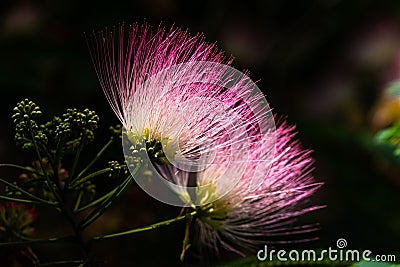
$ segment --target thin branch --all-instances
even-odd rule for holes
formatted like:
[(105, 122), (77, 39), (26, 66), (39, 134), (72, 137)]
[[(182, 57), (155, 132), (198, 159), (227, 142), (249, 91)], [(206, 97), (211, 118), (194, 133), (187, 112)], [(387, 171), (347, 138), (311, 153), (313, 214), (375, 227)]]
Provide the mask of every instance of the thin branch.
[(53, 238), (41, 239), (33, 239), (24, 237), (25, 240), (21, 241), (9, 242), (0, 243), (0, 247), (14, 246), (27, 245), (43, 243), (51, 243), (66, 242), (75, 243), (77, 242), (76, 237), (72, 236), (66, 236), (64, 237)]
[(159, 228), (163, 226), (167, 226), (171, 224), (185, 219), (189, 219), (190, 220), (196, 215), (197, 211), (193, 211), (193, 212), (171, 219), (157, 223), (153, 224), (143, 227), (130, 230), (113, 234), (111, 234), (103, 236), (94, 237), (91, 241), (96, 241), (114, 238), (133, 234), (152, 230)]
[(5, 180), (0, 178), (0, 182), (14, 189), (27, 196), (28, 197), (32, 198), (32, 199), (42, 203), (42, 204), (46, 204), (48, 205), (55, 206), (59, 204), (57, 202), (53, 202), (45, 200), (32, 194), (27, 191), (26, 191), (19, 187)]
[(114, 140), (114, 138), (111, 138), (97, 154), (89, 164), (77, 175), (76, 179), (78, 179), (84, 175), (93, 165), (100, 157), (105, 151), (112, 143)]
[(24, 171), (34, 173), (38, 175), (42, 175), (35, 170), (31, 168), (18, 165), (17, 164), (3, 163), (4, 164), (0, 164), (0, 167), (7, 167), (14, 168)]

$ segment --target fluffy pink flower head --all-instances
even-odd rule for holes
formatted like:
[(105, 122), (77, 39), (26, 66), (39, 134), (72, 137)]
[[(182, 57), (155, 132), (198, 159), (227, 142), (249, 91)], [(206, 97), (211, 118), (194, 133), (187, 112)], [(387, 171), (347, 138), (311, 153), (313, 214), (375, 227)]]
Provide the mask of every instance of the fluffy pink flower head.
[[(249, 149), (260, 144), (259, 140), (267, 133), (273, 140), (275, 127), (272, 113), (262, 93), (254, 89), (255, 85), (245, 74), (237, 71), (226, 65), (230, 63), (214, 45), (205, 43), (201, 35), (190, 36), (187, 32), (173, 28), (168, 31), (161, 27), (153, 31), (151, 27), (132, 25), (126, 35), (123, 25), (119, 27), (116, 33), (107, 31), (92, 35), (88, 39), (92, 57), (101, 85), (114, 111), (123, 125), (126, 132), (128, 152), (137, 153), (145, 149), (152, 164), (156, 164), (157, 168), (154, 172), (164, 173), (174, 172), (168, 167), (158, 165), (171, 165), (188, 172), (196, 172), (227, 158), (226, 147), (230, 148), (230, 166), (237, 165), (238, 172), (230, 177), (230, 182), (226, 192), (233, 187), (249, 164)], [(181, 186), (185, 186), (185, 181), (178, 181), (169, 175), (161, 175), (167, 180), (179, 186), (170, 185), (172, 192), (182, 192)], [(158, 185), (146, 184), (141, 187), (152, 195), (157, 195)], [(264, 157), (265, 165), (272, 159), (274, 146), (267, 147), (269, 160)], [(175, 200), (162, 200), (170, 204), (179, 205)], [(139, 184), (156, 180), (144, 178)], [(213, 195), (216, 199), (224, 194)], [(179, 196), (181, 203), (186, 197)], [(256, 165), (262, 161), (253, 161)]]
[[(136, 181), (151, 195), (169, 204), (186, 206), (194, 210), (200, 243), (216, 250), (220, 247), (242, 254), (279, 235), (309, 232), (313, 227), (293, 228), (289, 226), (296, 217), (319, 207), (302, 208), (301, 204), (320, 186), (311, 176), (312, 162), (310, 151), (301, 149), (297, 140), (293, 138), (293, 128), (282, 124), (276, 129), (271, 111), (261, 92), (254, 89), (254, 83), (245, 75), (228, 66), (229, 62), (215, 46), (205, 43), (201, 35), (191, 36), (186, 32), (173, 28), (168, 31), (161, 27), (154, 31), (147, 25), (142, 26), (132, 25), (126, 37), (123, 25), (117, 29), (117, 34), (107, 31), (94, 34), (88, 39), (94, 64), (102, 87), (114, 111), (126, 130), (126, 140), (129, 144), (125, 154), (145, 152), (156, 168), (152, 170), (163, 178), (160, 183), (154, 184), (158, 179), (144, 175)], [(173, 193), (174, 200), (167, 200), (158, 196), (168, 190)]]
[[(243, 255), (269, 243), (288, 242), (287, 236), (291, 235), (298, 239), (301, 235), (317, 229), (315, 225), (295, 226), (296, 217), (320, 208), (323, 206), (305, 206), (311, 195), (323, 184), (315, 182), (311, 173), (313, 160), (310, 156), (311, 151), (302, 149), (300, 143), (295, 137), (294, 127), (290, 127), (281, 122), (276, 128), (276, 145), (275, 156), (271, 165), (265, 164), (260, 164), (261, 168), (257, 170), (254, 166), (246, 171), (235, 188), (221, 198), (209, 203), (194, 208), (197, 212), (196, 216), (197, 238), (200, 244), (204, 245), (217, 252), (220, 247), (234, 252)], [(218, 181), (220, 174), (224, 172), (224, 164), (220, 163), (203, 172), (198, 173), (198, 182), (217, 185), (213, 187), (209, 187), (209, 191), (198, 191), (197, 197), (201, 198), (216, 191), (220, 190), (218, 183), (209, 181)], [(254, 175), (261, 176), (263, 183), (254, 191), (249, 190), (248, 185)], [(250, 160), (256, 160), (260, 157), (259, 153), (266, 153), (259, 150), (262, 146), (251, 150)], [(264, 140), (261, 142), (268, 142), (271, 140)], [(185, 176), (184, 172), (179, 174)]]

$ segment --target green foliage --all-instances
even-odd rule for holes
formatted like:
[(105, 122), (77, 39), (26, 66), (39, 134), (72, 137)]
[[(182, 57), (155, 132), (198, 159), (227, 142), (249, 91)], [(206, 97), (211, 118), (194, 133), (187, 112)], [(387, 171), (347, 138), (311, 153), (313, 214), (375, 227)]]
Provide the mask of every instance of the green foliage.
[[(0, 164), (0, 167), (7, 167), (16, 169), (23, 172), (16, 178), (9, 181), (0, 178), (0, 184), (4, 185), (4, 195), (0, 194), (0, 199), (6, 203), (0, 203), (0, 246), (30, 245), (35, 243), (58, 242), (73, 242), (80, 246), (85, 255), (84, 259), (70, 262), (81, 263), (85, 266), (94, 264), (91, 253), (91, 242), (96, 239), (85, 241), (82, 237), (83, 231), (100, 217), (121, 195), (132, 181), (133, 177), (129, 174), (126, 164), (121, 164), (114, 160), (109, 161), (105, 168), (91, 172), (92, 168), (112, 142), (121, 138), (122, 127), (118, 125), (110, 128), (110, 139), (104, 146), (83, 169), (78, 170), (78, 164), (81, 160), (80, 156), (86, 145), (94, 141), (95, 137), (95, 132), (98, 127), (99, 118), (94, 111), (87, 109), (80, 111), (76, 109), (69, 109), (60, 116), (53, 116), (51, 120), (41, 123), (40, 121), (42, 114), (40, 107), (30, 100), (26, 99), (17, 104), (13, 111), (12, 119), (15, 125), (15, 139), (17, 146), (24, 151), (33, 152), (36, 158), (31, 165), (27, 167), (9, 163)], [(65, 237), (31, 239), (30, 237), (34, 231), (32, 224), (36, 216), (35, 205), (44, 205), (55, 209), (69, 222), (73, 235)], [(94, 179), (102, 176), (111, 177), (120, 184), (116, 188), (98, 197)], [(66, 165), (63, 159), (66, 154), (72, 155), (72, 163)], [(141, 161), (133, 158), (131, 164), (138, 169)], [(38, 259), (34, 255), (35, 262), (31, 262), (37, 264)], [(35, 254), (29, 249), (31, 255)]]
[(393, 149), (393, 154), (398, 157), (400, 157), (400, 122), (390, 127), (379, 132), (375, 137), (377, 142), (389, 145), (394, 148)]

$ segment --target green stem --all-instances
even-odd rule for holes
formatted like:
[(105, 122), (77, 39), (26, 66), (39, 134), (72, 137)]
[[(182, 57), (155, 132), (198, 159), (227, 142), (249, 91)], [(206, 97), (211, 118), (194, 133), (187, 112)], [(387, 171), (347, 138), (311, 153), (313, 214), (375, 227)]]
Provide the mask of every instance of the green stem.
[(54, 181), (56, 184), (59, 191), (62, 192), (62, 197), (64, 197), (64, 193), (65, 193), (61, 185), (61, 182), (59, 176), (59, 167), (61, 159), (62, 150), (65, 137), (65, 133), (63, 133), (58, 140), (55, 154), (54, 159), (51, 163), (53, 169), (54, 177)]
[(152, 230), (159, 228), (163, 226), (167, 226), (171, 224), (182, 220), (187, 219), (191, 220), (193, 216), (195, 216), (197, 212), (198, 211), (192, 211), (192, 212), (175, 218), (164, 221), (147, 226), (130, 230), (113, 234), (111, 234), (103, 236), (94, 237), (91, 241), (96, 241), (114, 238), (133, 234)]
[[(82, 232), (75, 222), (72, 215), (66, 207), (63, 200), (54, 188), (52, 183), (46, 171), (40, 152), (38, 145), (36, 142), (31, 123), (29, 123), (29, 128), (37, 156), (42, 170), (47, 182), (48, 182), (50, 189), (56, 198), (58, 202), (57, 206), (59, 210), (64, 216), (72, 227), (75, 234), (75, 240), (77, 240), (83, 250), (85, 254), (86, 258), (90, 258), (90, 251), (88, 247), (84, 241), (82, 236)], [(73, 173), (75, 170), (80, 153), (83, 147), (83, 142), (85, 137), (85, 133), (82, 137), (81, 142), (74, 160), (71, 172), (69, 177), (73, 177)]]
[(36, 142), (34, 134), (33, 136), (33, 131), (31, 123), (29, 123), (29, 128), (31, 135), (32, 139), (39, 162), (44, 176), (48, 184), (51, 191), (59, 202), (63, 201), (62, 200), (61, 198), (54, 188), (50, 179), (48, 175), (43, 162), (42, 157), (40, 154), (39, 148), (37, 143)]
[(75, 239), (76, 239), (84, 254), (84, 256), (88, 261), (91, 260), (91, 250), (87, 243), (84, 239), (82, 234), (83, 234), (81, 229), (77, 223), (76, 223), (72, 213), (64, 206), (66, 205), (60, 205), (59, 207), (61, 212), (64, 216), (70, 225), (75, 235)]
[[(57, 147), (54, 159), (54, 163), (57, 167), (58, 170), (58, 164), (60, 163), (61, 159), (62, 151), (64, 143), (65, 137), (65, 133), (63, 133), (60, 137), (57, 143)], [(55, 169), (54, 171), (56, 171)]]
[(110, 168), (107, 168), (100, 170), (90, 174), (79, 180), (70, 185), (70, 189), (76, 188), (78, 186), (95, 177), (108, 172), (110, 171)]
[(74, 232), (75, 236), (75, 238), (82, 249), (86, 258), (88, 259), (91, 257), (91, 253), (90, 249), (87, 245), (87, 244), (84, 240), (82, 235), (82, 231), (78, 225), (76, 223), (73, 216), (70, 212), (65, 206), (66, 205), (60, 205), (59, 207), (61, 212), (64, 216), (68, 222), (71, 226)]
[(105, 151), (112, 143), (114, 139), (113, 136), (104, 146), (97, 154), (89, 164), (77, 175), (76, 179), (78, 179), (84, 175), (93, 165), (100, 157)]
[(47, 158), (50, 163), (54, 161), (52, 157), (52, 156), (47, 149), (47, 148), (46, 146), (42, 144), (41, 146), (43, 153), (44, 151), (45, 157), (46, 158)]
[(187, 221), (186, 223), (184, 239), (183, 241), (181, 254), (180, 257), (181, 262), (185, 261), (184, 260), (185, 254), (188, 249), (189, 249), (190, 245), (189, 241), (190, 227), (192, 222), (193, 216), (190, 216)]
[(80, 224), (80, 228), (83, 230), (100, 217), (112, 204), (127, 188), (132, 182), (134, 177), (140, 168), (142, 164), (138, 163), (135, 168), (131, 173), (124, 181), (112, 194), (109, 193), (110, 196), (105, 199), (99, 207), (89, 214)]
[(44, 263), (39, 265), (41, 267), (49, 266), (62, 265), (79, 264), (83, 263), (85, 261), (81, 260), (67, 260), (65, 261), (57, 261)]
[(42, 239), (33, 239), (27, 238), (25, 237), (23, 241), (8, 242), (0, 243), (0, 247), (14, 246), (27, 245), (42, 243), (49, 243), (68, 242), (73, 243), (77, 242), (76, 237), (72, 236), (67, 236), (65, 237), (52, 238)]
[(53, 182), (56, 186), (58, 191), (61, 192), (62, 192), (62, 187), (60, 181), (58, 177), (58, 164), (56, 164), (50, 153), (47, 150), (46, 146), (43, 146), (42, 144), (42, 151), (44, 152), (45, 156), (45, 158), (47, 158), (51, 167), (53, 170), (53, 174), (52, 179), (53, 177)]
[(18, 165), (14, 164), (4, 163), (5, 164), (0, 164), (0, 167), (9, 167), (14, 168), (28, 172), (34, 173), (38, 175), (40, 175), (36, 170), (26, 167), (25, 167)]
[[(74, 176), (79, 159), (79, 158), (84, 146), (84, 141), (86, 137), (86, 133), (85, 131), (80, 141), (79, 146), (76, 153), (74, 160), (72, 164), (72, 166), (70, 170), (70, 177), (73, 178)], [(73, 183), (75, 179), (73, 179), (72, 181)]]
[[(45, 178), (41, 177), (37, 178), (34, 178), (28, 179), (19, 183), (18, 185), (20, 188), (24, 188), (35, 187), (35, 183), (37, 185), (38, 183), (42, 185), (46, 182)], [(29, 185), (34, 184), (31, 186)]]
[(30, 200), (24, 199), (14, 198), (1, 195), (0, 194), (0, 199), (8, 201), (23, 203), (34, 204), (43, 204), (42, 202)]
[(87, 227), (100, 217), (111, 205), (126, 189), (131, 183), (133, 180), (133, 176), (129, 175), (122, 184), (118, 187), (116, 191), (103, 201), (103, 203), (95, 210), (91, 213), (89, 215), (86, 219), (81, 222), (80, 227), (81, 229), (85, 229)]
[(0, 182), (12, 188), (29, 197), (32, 198), (32, 199), (42, 203), (43, 204), (45, 204), (54, 206), (58, 204), (57, 202), (53, 202), (42, 199), (30, 193), (15, 185), (5, 180), (0, 178)]
[(75, 204), (73, 212), (76, 213), (76, 212), (79, 208), (83, 195), (84, 192), (81, 190), (81, 192), (80, 190)]
[(120, 186), (115, 187), (113, 190), (99, 198), (84, 206), (76, 210), (75, 213), (79, 213), (88, 209), (102, 202), (106, 199), (108, 198), (118, 190)]

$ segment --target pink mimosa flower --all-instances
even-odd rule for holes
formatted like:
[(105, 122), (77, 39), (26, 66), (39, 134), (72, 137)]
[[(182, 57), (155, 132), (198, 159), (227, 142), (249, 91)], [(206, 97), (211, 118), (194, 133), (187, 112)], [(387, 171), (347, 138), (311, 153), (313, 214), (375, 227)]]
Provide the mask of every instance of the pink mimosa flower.
[[(292, 225), (298, 216), (321, 208), (322, 206), (304, 207), (310, 196), (323, 184), (315, 182), (311, 173), (313, 160), (310, 156), (311, 151), (302, 149), (298, 140), (294, 138), (294, 128), (282, 123), (276, 128), (276, 149), (272, 165), (261, 164), (261, 170), (248, 169), (234, 189), (221, 198), (205, 205), (194, 207), (198, 212), (196, 216), (197, 238), (200, 244), (207, 246), (212, 250), (217, 251), (221, 247), (245, 256), (246, 252), (251, 252), (265, 244), (271, 243), (288, 242), (285, 236), (302, 234), (316, 230), (316, 225), (296, 226)], [(198, 180), (200, 184), (206, 179), (208, 184), (217, 185), (209, 190), (199, 190), (197, 197), (201, 198), (220, 190), (217, 183), (219, 174), (225, 172), (223, 163), (198, 174)], [(254, 191), (250, 191), (248, 185), (253, 175), (261, 175), (264, 183)], [(256, 146), (249, 157), (258, 158), (260, 152)]]
[[(214, 160), (224, 156), (220, 154), (221, 148), (225, 153), (225, 147), (231, 147), (231, 155), (235, 155), (233, 161), (245, 168), (248, 161), (248, 150), (255, 145), (264, 134), (274, 136), (275, 125), (271, 111), (262, 93), (254, 89), (255, 85), (246, 75), (229, 67), (231, 59), (225, 59), (222, 52), (217, 49), (215, 45), (205, 43), (201, 35), (190, 36), (187, 32), (173, 28), (168, 31), (161, 27), (154, 31), (147, 25), (142, 26), (132, 25), (129, 29), (129, 34), (124, 33), (124, 26), (120, 26), (116, 33), (107, 31), (92, 35), (88, 38), (91, 54), (100, 83), (111, 106), (123, 125), (130, 144), (129, 148), (135, 153), (139, 152), (144, 148), (152, 162), (161, 165), (168, 165), (172, 164), (180, 169), (193, 172), (203, 168)], [(269, 157), (273, 156), (273, 145), (267, 148)]]
[[(92, 35), (89, 41), (93, 61), (102, 87), (111, 106), (123, 125), (129, 142), (128, 153), (139, 153), (144, 150), (164, 180), (154, 187), (154, 177), (141, 180), (143, 189), (154, 196), (163, 191), (165, 183), (183, 205), (196, 211), (195, 218), (199, 243), (208, 246), (214, 251), (221, 247), (242, 255), (261, 245), (284, 235), (305, 233), (316, 228), (312, 226), (292, 227), (291, 223), (300, 215), (321, 208), (317, 206), (305, 207), (301, 205), (322, 185), (315, 182), (311, 174), (313, 161), (308, 150), (303, 150), (295, 137), (294, 129), (282, 123), (276, 130), (272, 113), (261, 92), (254, 89), (254, 85), (245, 74), (239, 73), (227, 65), (231, 63), (215, 46), (205, 43), (201, 35), (191, 36), (186, 32), (173, 28), (168, 31), (161, 27), (154, 31), (147, 25), (142, 26), (132, 25), (127, 38), (123, 26), (118, 28), (117, 34), (108, 31)], [(165, 203), (178, 205), (176, 200)]]

